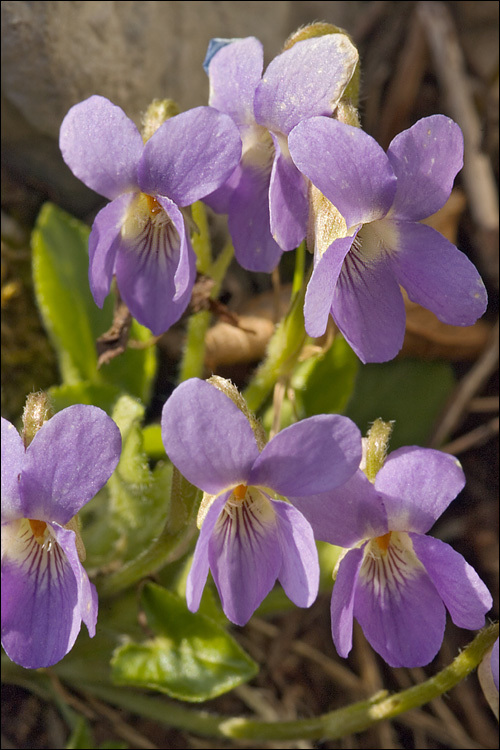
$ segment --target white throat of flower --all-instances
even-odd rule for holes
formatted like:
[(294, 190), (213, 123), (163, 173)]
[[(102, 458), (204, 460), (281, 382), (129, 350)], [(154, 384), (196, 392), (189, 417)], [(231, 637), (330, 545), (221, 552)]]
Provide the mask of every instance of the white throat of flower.
[(67, 564), (66, 556), (53, 534), (51, 527), (44, 522), (22, 518), (2, 526), (2, 558), (10, 558), (25, 571), (31, 573), (36, 570), (37, 580), (37, 586), (41, 588), (49, 586), (52, 579), (56, 578)]
[(372, 588), (376, 596), (383, 601), (387, 594), (398, 597), (408, 581), (418, 576), (425, 569), (413, 550), (413, 545), (409, 536), (406, 532), (391, 531), (384, 535), (372, 539), (365, 545), (363, 560), (360, 570), (359, 579), (362, 585)]
[(385, 219), (380, 219), (363, 225), (356, 236), (353, 242), (353, 247), (357, 254), (366, 262), (375, 262), (382, 256), (398, 246), (398, 234), (396, 226), (393, 221)]
[(153, 255), (160, 266), (178, 253), (180, 246), (180, 238), (178, 232), (168, 214), (154, 197), (143, 193), (138, 193), (134, 198), (127, 211), (121, 230), (121, 236), (125, 243), (139, 255)]
[(243, 165), (263, 174), (268, 174), (271, 169), (275, 153), (274, 143), (268, 130), (264, 127), (255, 123), (253, 123), (242, 127), (240, 133), (242, 141), (242, 155), (241, 160)]
[[(232, 489), (227, 499), (222, 512), (230, 516), (233, 520), (237, 520), (242, 513), (249, 513), (256, 518), (264, 522), (270, 522), (275, 516), (269, 497), (261, 488), (240, 484), (232, 488)], [(204, 493), (197, 517), (197, 525), (200, 530), (208, 511), (215, 499), (229, 490), (230, 488), (215, 496)]]
[(276, 515), (269, 498), (259, 489), (253, 486), (239, 485), (233, 489), (220, 514), (216, 525), (223, 528), (225, 535), (232, 538), (237, 536), (251, 543), (254, 538), (259, 536), (262, 528), (274, 524)]

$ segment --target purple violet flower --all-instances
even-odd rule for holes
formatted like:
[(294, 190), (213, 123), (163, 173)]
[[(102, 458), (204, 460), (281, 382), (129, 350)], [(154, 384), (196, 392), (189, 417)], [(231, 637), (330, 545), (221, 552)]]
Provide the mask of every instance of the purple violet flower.
[(121, 296), (135, 318), (158, 336), (180, 318), (189, 303), (196, 273), (195, 258), (182, 209), (217, 189), (233, 171), (240, 158), (241, 144), (237, 128), (229, 117), (209, 107), (198, 107), (166, 120), (145, 144), (136, 126), (121, 109), (102, 97), (93, 96), (70, 109), (61, 126), (60, 147), (64, 159), (74, 174), (88, 186), (112, 201), (96, 216), (89, 241), (89, 278), (91, 290), (97, 305), (102, 306), (115, 273)]
[(75, 531), (70, 528), (73, 517), (104, 486), (118, 464), (121, 448), (121, 435), (115, 423), (99, 408), (88, 405), (74, 405), (56, 414), (42, 426), (26, 449), (21, 437), (13, 425), (2, 418), (1, 425), (2, 553), (1, 572), (2, 644), (10, 659), (26, 668), (48, 667), (61, 660), (72, 648), (84, 620), (91, 637), (95, 634), (97, 615), (97, 593), (79, 559)]
[(464, 558), (447, 544), (425, 534), (466, 484), (458, 459), (439, 451), (417, 447), (404, 447), (389, 454), (372, 484), (360, 469), (343, 487), (325, 495), (312, 498), (289, 498), (311, 523), (317, 539), (348, 548), (339, 563), (331, 601), (332, 635), (338, 653), (345, 658), (351, 650), (353, 617), (359, 622), (369, 643), (391, 667), (413, 667), (427, 665), (437, 653), (443, 640), (447, 608), (455, 625), (468, 629), (480, 629), (484, 624), (484, 615), (492, 607), (492, 599), (485, 585)]
[(263, 74), (263, 45), (254, 37), (228, 41), (214, 40), (210, 43), (205, 64), (210, 80), (210, 105), (231, 116), (239, 129), (243, 145), (241, 162), (224, 187), (204, 200), (215, 210), (228, 215), (228, 225), (238, 262), (248, 270), (270, 272), (279, 262), (282, 252), (295, 249), (306, 236), (308, 215), (307, 182), (291, 160), (286, 137), (296, 124), (308, 116), (332, 114), (353, 74), (359, 54), (344, 34), (330, 34), (298, 42), (274, 59)]
[(361, 440), (358, 428), (347, 418), (337, 415), (316, 415), (279, 432), (260, 452), (248, 419), (229, 397), (204, 380), (192, 379), (181, 384), (165, 403), (162, 416), (162, 435), (167, 454), (186, 479), (209, 495), (205, 504), (211, 503), (203, 521), (187, 583), (186, 596), (189, 610), (197, 611), (210, 568), (217, 587), (225, 614), (234, 623), (243, 626), (279, 579), (288, 597), (298, 606), (309, 607), (316, 598), (319, 580), (319, 563), (311, 526), (296, 508), (275, 495), (309, 495), (339, 486), (357, 471), (361, 454)]
[(346, 340), (364, 363), (392, 360), (402, 346), (405, 329), (405, 309), (400, 285), (405, 289), (410, 299), (435, 313), (445, 323), (462, 326), (472, 325), (485, 311), (487, 303), (486, 291), (478, 272), (466, 256), (434, 229), (419, 222), (442, 207), (450, 194), (455, 176), (463, 165), (463, 138), (460, 128), (447, 117), (436, 115), (422, 119), (393, 139), (386, 154), (376, 141), (360, 129), (325, 117), (315, 117), (299, 123), (289, 135), (289, 150), (298, 168), (338, 210), (343, 229), (328, 247), (315, 247), (314, 270), (307, 289), (304, 309), (306, 330), (312, 338), (324, 334), (330, 313)]

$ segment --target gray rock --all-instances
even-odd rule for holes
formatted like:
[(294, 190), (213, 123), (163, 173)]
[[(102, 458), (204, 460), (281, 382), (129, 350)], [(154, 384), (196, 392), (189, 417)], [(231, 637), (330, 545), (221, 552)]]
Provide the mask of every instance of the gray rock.
[(96, 201), (96, 196), (82, 187), (62, 162), (57, 145), (60, 123), (71, 106), (93, 94), (101, 94), (120, 106), (138, 123), (144, 110), (153, 98), (173, 98), (184, 109), (208, 103), (208, 80), (201, 66), (211, 37), (239, 37), (255, 35), (263, 42), (267, 62), (279, 52), (286, 37), (301, 24), (323, 19), (350, 29), (362, 2), (160, 2), (152, 0), (118, 2), (84, 1), (6, 1), (1, 2), (2, 20), (2, 156), (4, 165), (31, 184), (44, 187), (47, 195), (78, 215), (84, 216)]

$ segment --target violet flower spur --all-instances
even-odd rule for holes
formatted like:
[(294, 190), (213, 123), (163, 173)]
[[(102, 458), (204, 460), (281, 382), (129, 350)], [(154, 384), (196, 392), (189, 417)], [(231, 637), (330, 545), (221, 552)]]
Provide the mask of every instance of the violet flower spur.
[(188, 305), (196, 274), (195, 257), (182, 209), (219, 187), (233, 171), (240, 158), (241, 144), (237, 128), (229, 117), (209, 107), (199, 107), (167, 119), (145, 143), (135, 125), (120, 108), (101, 96), (92, 96), (70, 109), (61, 126), (60, 147), (64, 159), (74, 174), (88, 186), (112, 201), (96, 216), (89, 241), (89, 278), (91, 290), (97, 305), (102, 306), (115, 273), (121, 296), (134, 317), (156, 335), (161, 334), (180, 318)]
[(167, 455), (187, 480), (205, 492), (204, 516), (187, 582), (186, 596), (189, 610), (198, 610), (209, 569), (217, 587), (225, 614), (235, 624), (243, 626), (279, 579), (288, 597), (299, 607), (309, 607), (316, 598), (319, 581), (319, 565), (315, 542), (310, 524), (294, 506), (274, 495), (308, 495), (342, 485), (356, 470), (361, 456), (361, 440), (358, 428), (347, 418), (337, 415), (319, 415), (290, 426), (279, 433), (260, 451), (248, 419), (229, 396), (205, 381), (190, 379), (178, 386), (164, 406), (162, 417), (162, 435)]
[[(455, 625), (469, 630), (483, 627), (485, 614), (492, 606), (491, 595), (472, 567), (450, 545), (425, 534), (465, 485), (465, 478), (459, 463), (453, 456), (435, 450), (416, 447), (404, 447), (391, 453), (377, 473), (373, 485), (360, 469), (342, 488), (315, 498), (290, 498), (310, 522), (317, 539), (347, 548), (338, 565), (331, 603), (332, 637), (339, 655), (346, 658), (352, 647), (353, 617), (359, 622), (369, 643), (391, 667), (414, 667), (427, 665), (437, 653), (443, 640), (447, 608)], [(325, 517), (329, 507), (329, 522)]]
[(228, 215), (228, 225), (238, 262), (248, 270), (270, 272), (279, 262), (282, 252), (295, 249), (306, 236), (308, 215), (307, 182), (290, 158), (287, 141), (288, 134), (299, 121), (314, 115), (332, 115), (354, 72), (358, 59), (358, 52), (345, 35), (336, 33), (300, 41), (274, 59), (263, 74), (263, 45), (254, 37), (235, 40), (211, 40), (204, 65), (210, 77), (210, 105), (231, 116), (240, 130), (243, 146), (241, 163), (221, 190), (203, 200), (215, 210)]
[(308, 284), (304, 309), (306, 331), (314, 338), (324, 334), (330, 313), (348, 342), (363, 362), (383, 362), (395, 357), (402, 345), (405, 331), (405, 309), (400, 284), (411, 300), (432, 311), (442, 322), (462, 326), (472, 325), (484, 312), (488, 303), (484, 285), (476, 269), (466, 256), (434, 229), (419, 222), (442, 207), (450, 194), (454, 179), (463, 162), (463, 138), (460, 128), (447, 117), (436, 115), (422, 119), (392, 140), (386, 155), (373, 138), (359, 129), (325, 117), (315, 117), (298, 124), (289, 135), (290, 152), (295, 163), (337, 211), (335, 231), (327, 242), (316, 242), (313, 274)]
[(2, 543), (1, 580), (1, 601), (2, 645), (11, 660), (27, 668), (47, 667), (61, 660), (72, 648), (84, 620), (91, 637), (95, 634), (98, 604), (96, 591), (79, 559), (77, 538), (73, 517), (104, 486), (118, 464), (121, 448), (121, 437), (117, 426), (101, 409), (88, 405), (74, 405), (56, 414), (39, 429), (27, 448), (14, 426), (2, 417), (1, 424)]

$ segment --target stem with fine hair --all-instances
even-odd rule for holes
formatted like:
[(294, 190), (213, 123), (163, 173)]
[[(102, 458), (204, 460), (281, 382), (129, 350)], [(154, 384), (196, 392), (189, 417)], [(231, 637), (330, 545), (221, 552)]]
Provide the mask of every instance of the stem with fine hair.
[(117, 687), (78, 682), (74, 686), (79, 690), (90, 693), (116, 706), (170, 727), (189, 731), (203, 736), (257, 741), (309, 739), (313, 740), (326, 739), (333, 740), (354, 733), (362, 732), (381, 721), (391, 719), (408, 710), (419, 707), (448, 691), (468, 676), (479, 664), (498, 637), (498, 623), (483, 628), (476, 636), (445, 669), (422, 683), (392, 695), (384, 691), (367, 700), (357, 702), (314, 718), (286, 721), (261, 721), (246, 717), (225, 717), (205, 711), (196, 711), (175, 703)]

